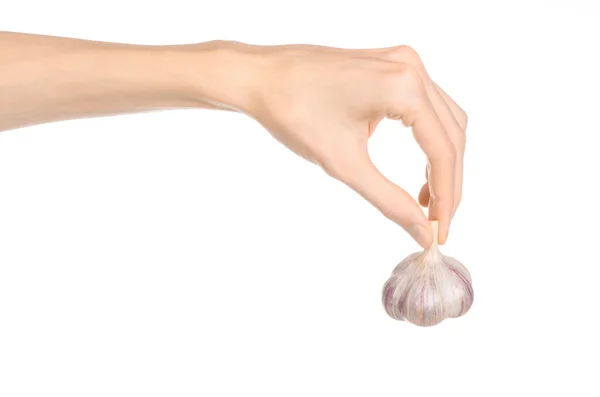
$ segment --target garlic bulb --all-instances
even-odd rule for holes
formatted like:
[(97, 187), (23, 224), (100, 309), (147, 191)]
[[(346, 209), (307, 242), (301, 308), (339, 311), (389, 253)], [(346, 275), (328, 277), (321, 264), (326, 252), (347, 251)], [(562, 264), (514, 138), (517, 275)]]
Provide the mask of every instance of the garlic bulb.
[(447, 318), (454, 318), (464, 315), (470, 308), (473, 302), (473, 293), (471, 276), (466, 268), (455, 259), (444, 255), (440, 252), (437, 239), (438, 233), (438, 221), (431, 221), (434, 239), (432, 246), (424, 251), (411, 254), (397, 265), (383, 288), (382, 295), (383, 304), (388, 315), (397, 320), (405, 320), (420, 326), (430, 326), (435, 325)]

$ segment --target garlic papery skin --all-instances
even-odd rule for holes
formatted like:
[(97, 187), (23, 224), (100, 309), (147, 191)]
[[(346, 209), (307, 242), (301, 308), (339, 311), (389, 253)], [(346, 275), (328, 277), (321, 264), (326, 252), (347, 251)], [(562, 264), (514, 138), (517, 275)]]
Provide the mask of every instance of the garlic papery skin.
[(382, 290), (382, 301), (385, 309), (389, 316), (397, 320), (410, 322), (419, 326), (430, 326), (435, 325), (447, 318), (454, 318), (464, 315), (471, 307), (474, 297), (471, 277), (467, 269), (455, 259), (444, 255), (440, 252), (437, 239), (438, 233), (438, 221), (431, 221), (434, 238), (432, 246), (424, 251), (411, 254), (397, 265)]

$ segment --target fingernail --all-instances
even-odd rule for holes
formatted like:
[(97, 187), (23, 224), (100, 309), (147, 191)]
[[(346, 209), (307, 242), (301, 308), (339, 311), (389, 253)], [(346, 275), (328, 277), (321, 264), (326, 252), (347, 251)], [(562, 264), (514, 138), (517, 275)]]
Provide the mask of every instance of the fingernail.
[(409, 233), (413, 238), (420, 246), (424, 248), (428, 248), (432, 245), (432, 240), (431, 231), (426, 227), (420, 224), (415, 224), (409, 229)]

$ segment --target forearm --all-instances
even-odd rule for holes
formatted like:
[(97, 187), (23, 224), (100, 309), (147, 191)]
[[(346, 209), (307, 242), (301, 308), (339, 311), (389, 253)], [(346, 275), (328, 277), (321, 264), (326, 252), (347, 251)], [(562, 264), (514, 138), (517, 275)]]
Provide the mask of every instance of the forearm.
[(173, 46), (148, 46), (108, 43), (53, 37), (0, 32), (0, 131), (29, 125), (69, 119), (166, 109), (195, 107), (228, 109), (243, 111), (253, 93), (260, 58), (253, 55), (250, 47), (238, 43), (220, 42)]

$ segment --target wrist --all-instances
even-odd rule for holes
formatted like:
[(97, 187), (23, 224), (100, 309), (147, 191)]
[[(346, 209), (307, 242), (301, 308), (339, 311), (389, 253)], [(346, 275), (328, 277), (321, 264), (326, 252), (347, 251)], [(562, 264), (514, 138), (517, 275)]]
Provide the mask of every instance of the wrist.
[[(176, 76), (180, 99), (192, 106), (208, 106), (248, 113), (257, 99), (265, 69), (266, 60), (259, 47), (236, 42), (222, 41), (213, 41), (205, 43), (169, 47), (163, 55), (166, 69), (170, 69), (169, 75)], [(173, 58), (168, 54), (173, 51)]]

